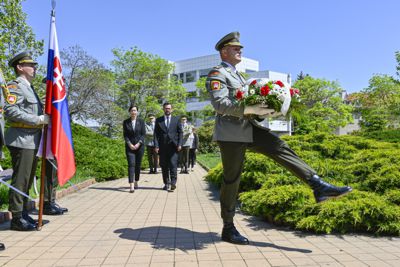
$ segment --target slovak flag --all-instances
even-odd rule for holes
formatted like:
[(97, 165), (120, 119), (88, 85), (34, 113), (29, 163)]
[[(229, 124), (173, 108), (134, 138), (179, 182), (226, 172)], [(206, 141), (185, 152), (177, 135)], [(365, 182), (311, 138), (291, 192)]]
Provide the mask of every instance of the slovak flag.
[(67, 98), (67, 94), (63, 77), (57, 38), (55, 21), (55, 17), (51, 16), (50, 36), (49, 45), (47, 70), (46, 85), (46, 98), (45, 113), (50, 115), (50, 122), (48, 136), (49, 136), (47, 146), (51, 146), (51, 151), (57, 162), (57, 173), (59, 184), (64, 185), (75, 173), (76, 169), (70, 120)]

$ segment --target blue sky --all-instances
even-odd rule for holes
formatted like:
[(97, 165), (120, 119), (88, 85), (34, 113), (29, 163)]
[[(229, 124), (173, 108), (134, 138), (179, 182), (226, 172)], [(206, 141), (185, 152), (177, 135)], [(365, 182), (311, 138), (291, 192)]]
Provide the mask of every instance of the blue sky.
[[(339, 82), (342, 87), (349, 92), (359, 91), (368, 86), (368, 80), (375, 74), (395, 74), (395, 51), (400, 51), (399, 16), (400, 0), (284, 0), (276, 1), (268, 0), (226, 1), (204, 0), (200, 1), (180, 0), (159, 1), (149, 0), (144, 1), (124, 0), (103, 1), (93, 0), (57, 0), (56, 14), (58, 35), (60, 50), (77, 44), (107, 66), (113, 58), (111, 48), (121, 48), (128, 49), (135, 46), (144, 51), (172, 61), (207, 55), (215, 53), (214, 44), (224, 35), (232, 31), (240, 31), (242, 44), (244, 44), (243, 56), (258, 60), (260, 64), (260, 70), (268, 70), (291, 73), (294, 78), (301, 71), (315, 77)], [(45, 39), (47, 50), (51, 4), (51, 0), (26, 0), (23, 4), (23, 10), (28, 16), (27, 21), (39, 39)], [(40, 61), (44, 64), (45, 56)]]

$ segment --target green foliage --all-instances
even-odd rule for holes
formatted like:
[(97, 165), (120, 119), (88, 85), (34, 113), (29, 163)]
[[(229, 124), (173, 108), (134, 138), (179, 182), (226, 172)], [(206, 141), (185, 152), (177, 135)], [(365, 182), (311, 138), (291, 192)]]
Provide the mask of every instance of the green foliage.
[(8, 60), (12, 58), (16, 54), (25, 50), (32, 51), (34, 58), (42, 54), (44, 44), (43, 40), (37, 41), (32, 29), (26, 22), (26, 15), (22, 9), (22, 2), (25, 0), (2, 0), (0, 3), (0, 68), (4, 73), (6, 81), (10, 81), (14, 76), (12, 69), (8, 67)]
[(199, 151), (202, 153), (211, 153), (219, 151), (219, 149), (217, 143), (213, 141), (212, 140), (215, 122), (214, 120), (209, 120), (211, 121), (207, 121), (201, 125), (202, 126), (198, 128), (197, 132), (199, 140)]
[(350, 122), (352, 122), (352, 113), (353, 107), (344, 103), (343, 102), (341, 96), (342, 90), (337, 82), (333, 82), (322, 79), (315, 79), (310, 76), (305, 76), (301, 79), (296, 81), (293, 86), (300, 90), (301, 101), (307, 108), (300, 113), (295, 114), (294, 118), (296, 123), (295, 126), (295, 132), (299, 134), (314, 132), (312, 131), (333, 132), (338, 126), (344, 126)]
[[(253, 153), (246, 153), (244, 168), (241, 179), (240, 189), (240, 199), (244, 211), (254, 215), (261, 216), (271, 222), (309, 231), (324, 233), (370, 232), (376, 234), (400, 235), (400, 230), (400, 189), (400, 146), (397, 144), (381, 142), (357, 136), (337, 136), (325, 133), (314, 133), (308, 135), (283, 137), (291, 147), (295, 151), (326, 181), (338, 185), (349, 184), (354, 188), (353, 192), (342, 198), (325, 202), (321, 204), (316, 204), (311, 190), (300, 180), (265, 156)], [(223, 178), (222, 164), (208, 172), (206, 179), (220, 186)]]
[(388, 142), (395, 143), (400, 143), (400, 129), (388, 129), (390, 130), (378, 131), (367, 131), (359, 133), (362, 136), (371, 139), (375, 140)]

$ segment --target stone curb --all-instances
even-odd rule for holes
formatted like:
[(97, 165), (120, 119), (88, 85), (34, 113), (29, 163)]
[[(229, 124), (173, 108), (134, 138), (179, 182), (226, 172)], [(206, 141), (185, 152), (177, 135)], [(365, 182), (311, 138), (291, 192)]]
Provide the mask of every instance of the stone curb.
[[(94, 178), (93, 178), (84, 181), (80, 183), (58, 191), (56, 193), (56, 199), (59, 199), (66, 196), (76, 192), (89, 186), (97, 182)], [(11, 220), (12, 218), (11, 212), (7, 211), (0, 211), (0, 223), (6, 222)], [(35, 202), (31, 201), (29, 203), (29, 210), (31, 210), (35, 209)]]

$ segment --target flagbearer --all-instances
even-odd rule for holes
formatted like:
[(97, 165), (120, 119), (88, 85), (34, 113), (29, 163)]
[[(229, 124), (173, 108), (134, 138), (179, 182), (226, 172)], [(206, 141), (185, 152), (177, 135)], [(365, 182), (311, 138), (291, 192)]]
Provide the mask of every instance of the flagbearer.
[[(32, 184), (37, 165), (37, 158), (36, 156), (40, 141), (42, 126), (49, 123), (49, 116), (43, 113), (43, 106), (31, 83), (36, 74), (37, 66), (37, 62), (33, 60), (30, 52), (23, 52), (14, 56), (9, 62), (9, 66), (13, 68), (17, 76), (16, 79), (7, 84), (7, 88), (5, 94), (5, 105), (4, 107), (5, 117), (8, 121), (10, 126), (5, 133), (5, 143), (10, 152), (12, 160), (13, 175), (12, 176), (11, 185), (29, 195), (29, 190)], [(24, 231), (31, 231), (36, 229), (36, 221), (28, 215), (27, 209), (28, 199), (10, 189), (9, 194), (9, 210), (12, 214), (11, 226), (11, 230)]]
[(56, 177), (56, 168), (53, 166), (54, 162), (50, 162), (50, 160), (47, 160), (46, 164), (45, 177), (45, 181), (44, 202), (43, 214), (48, 215), (62, 215), (66, 212), (68, 212), (67, 208), (60, 207), (55, 201), (56, 197), (56, 188), (58, 184), (58, 180)]

